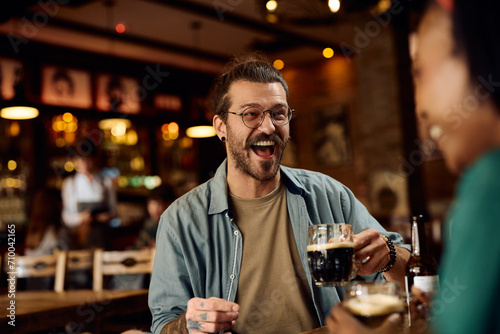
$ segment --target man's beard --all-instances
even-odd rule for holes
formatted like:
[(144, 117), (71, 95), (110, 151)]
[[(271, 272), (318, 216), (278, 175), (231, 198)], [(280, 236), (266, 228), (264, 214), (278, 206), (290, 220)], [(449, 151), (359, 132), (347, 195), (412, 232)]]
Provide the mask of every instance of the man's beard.
[[(229, 140), (229, 138), (234, 137), (228, 125), (227, 129), (228, 133), (228, 139), (227, 144), (229, 153), (233, 158), (235, 164), (235, 168), (259, 181), (268, 181), (274, 178), (278, 172), (285, 149), (290, 138), (289, 136), (284, 142), (276, 133), (269, 135), (262, 134), (254, 138), (252, 138), (245, 144)], [(275, 141), (278, 146), (277, 150), (281, 150), (281, 152), (274, 152), (279, 154), (279, 156), (275, 155), (276, 159), (268, 160), (259, 162), (260, 168), (264, 172), (260, 172), (256, 167), (252, 165), (253, 162), (250, 156), (252, 150), (251, 145), (259, 141)]]

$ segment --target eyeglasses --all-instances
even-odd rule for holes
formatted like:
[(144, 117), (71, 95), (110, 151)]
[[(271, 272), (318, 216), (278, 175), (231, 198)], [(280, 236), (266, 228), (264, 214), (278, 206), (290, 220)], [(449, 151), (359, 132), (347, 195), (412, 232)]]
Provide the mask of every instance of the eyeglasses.
[(274, 109), (270, 110), (264, 110), (259, 107), (249, 107), (241, 112), (243, 113), (227, 112), (238, 116), (242, 116), (243, 124), (249, 128), (255, 129), (259, 127), (263, 122), (266, 112), (268, 112), (270, 116), (273, 123), (277, 126), (282, 126), (287, 125), (290, 121), (295, 110), (283, 105), (277, 105)]

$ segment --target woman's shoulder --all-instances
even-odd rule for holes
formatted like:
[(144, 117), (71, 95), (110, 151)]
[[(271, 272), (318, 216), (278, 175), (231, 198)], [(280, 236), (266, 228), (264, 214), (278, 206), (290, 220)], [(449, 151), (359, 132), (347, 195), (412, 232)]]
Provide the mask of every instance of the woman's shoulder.
[(474, 164), (463, 173), (462, 180), (462, 184), (467, 187), (474, 186), (479, 186), (489, 188), (500, 188), (500, 179), (498, 176), (498, 171), (500, 168), (500, 148), (489, 152), (480, 157)]

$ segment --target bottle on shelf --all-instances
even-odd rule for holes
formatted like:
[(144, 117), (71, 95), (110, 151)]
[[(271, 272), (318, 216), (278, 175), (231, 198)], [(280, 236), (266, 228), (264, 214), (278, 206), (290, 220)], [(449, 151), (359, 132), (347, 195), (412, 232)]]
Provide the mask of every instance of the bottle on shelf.
[[(417, 215), (412, 217), (411, 236), (411, 255), (407, 265), (405, 277), (407, 300), (409, 305), (411, 293), (411, 287), (414, 286), (426, 293), (430, 295), (436, 293), (439, 287), (438, 266), (433, 256), (430, 251), (428, 241), (426, 237), (424, 215)], [(421, 315), (429, 316), (429, 310), (423, 310), (421, 305)], [(412, 316), (410, 313), (410, 306), (408, 309), (410, 326), (411, 326)]]

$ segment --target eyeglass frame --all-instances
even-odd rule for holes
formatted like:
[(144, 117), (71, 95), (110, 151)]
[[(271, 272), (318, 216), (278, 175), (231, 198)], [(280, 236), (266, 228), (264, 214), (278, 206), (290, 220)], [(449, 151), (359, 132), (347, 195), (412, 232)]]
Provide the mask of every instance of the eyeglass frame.
[[(227, 113), (233, 114), (239, 116), (241, 116), (242, 121), (245, 126), (251, 129), (255, 129), (259, 127), (263, 124), (265, 117), (266, 112), (268, 112), (270, 117), (273, 124), (277, 126), (284, 126), (290, 123), (291, 119), (293, 118), (293, 114), (295, 110), (286, 105), (276, 105), (273, 109), (269, 109), (265, 110), (257, 106), (250, 106), (246, 108), (240, 113), (233, 112), (227, 111)], [(243, 116), (245, 112), (246, 111), (251, 108), (256, 108), (262, 111), (262, 115), (260, 123), (257, 126), (253, 127), (248, 126), (245, 122)], [(274, 111), (279, 107), (285, 107), (289, 109), (290, 115), (288, 118), (288, 121), (284, 124), (277, 124), (273, 116)]]

